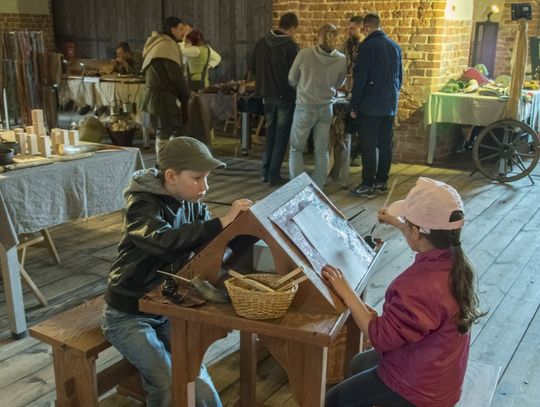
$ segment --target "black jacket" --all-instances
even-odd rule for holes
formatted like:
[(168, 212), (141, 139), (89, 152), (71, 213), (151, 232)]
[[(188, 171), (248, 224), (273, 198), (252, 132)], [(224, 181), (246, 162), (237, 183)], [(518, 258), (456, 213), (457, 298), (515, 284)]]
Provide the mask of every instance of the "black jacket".
[(402, 53), (399, 45), (386, 36), (383, 31), (378, 30), (372, 33), (360, 44), (354, 66), (351, 105), (351, 109), (357, 113), (372, 116), (393, 116), (397, 115), (398, 99), (403, 77), (402, 60)]
[(295, 89), (288, 84), (288, 73), (299, 50), (298, 46), (289, 35), (277, 30), (272, 30), (256, 42), (253, 56), (252, 71), (256, 78), (256, 85), (255, 94), (262, 97), (269, 97), (291, 101), (295, 101), (296, 95)]
[(141, 170), (135, 174), (125, 194), (127, 206), (125, 223), (122, 237), (118, 247), (118, 254), (109, 274), (108, 287), (105, 297), (106, 302), (112, 307), (120, 311), (130, 313), (139, 313), (138, 300), (146, 293), (153, 289), (163, 281), (164, 276), (155, 271), (159, 269), (166, 271), (176, 271), (186, 263), (191, 253), (210, 241), (222, 231), (220, 219), (212, 219), (205, 205), (201, 203), (192, 203), (174, 198), (163, 188), (156, 169)]

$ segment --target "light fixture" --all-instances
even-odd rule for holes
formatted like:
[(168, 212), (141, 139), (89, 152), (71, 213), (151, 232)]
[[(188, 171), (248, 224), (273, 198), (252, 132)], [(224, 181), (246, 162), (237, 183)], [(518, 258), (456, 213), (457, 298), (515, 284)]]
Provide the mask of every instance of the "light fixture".
[(487, 14), (487, 20), (488, 22), (492, 21), (490, 19), (493, 14), (496, 14), (500, 12), (499, 8), (495, 5), (492, 5), (488, 13)]

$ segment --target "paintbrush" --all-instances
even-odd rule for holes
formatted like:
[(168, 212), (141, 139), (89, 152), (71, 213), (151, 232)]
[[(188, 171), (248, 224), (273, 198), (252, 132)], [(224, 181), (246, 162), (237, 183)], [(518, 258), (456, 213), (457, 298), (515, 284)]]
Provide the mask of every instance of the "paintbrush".
[[(391, 196), (392, 195), (398, 180), (396, 177), (393, 182), (391, 187), (382, 206), (383, 208), (387, 206)], [(377, 220), (373, 226), (368, 236), (372, 236), (374, 231), (379, 223), (378, 220)]]

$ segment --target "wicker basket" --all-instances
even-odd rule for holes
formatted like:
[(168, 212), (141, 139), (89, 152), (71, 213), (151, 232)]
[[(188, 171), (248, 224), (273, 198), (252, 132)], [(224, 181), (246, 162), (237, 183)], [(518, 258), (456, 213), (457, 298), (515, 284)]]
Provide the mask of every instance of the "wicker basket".
[[(238, 278), (231, 278), (225, 281), (225, 285), (227, 289), (235, 310), (238, 315), (249, 319), (254, 319), (258, 320), (278, 318), (285, 314), (289, 307), (298, 289), (297, 285), (292, 286), (289, 290), (281, 292), (272, 292), (258, 291)], [(249, 278), (258, 281), (271, 287), (277, 287), (277, 281), (283, 276), (271, 274), (250, 274)]]

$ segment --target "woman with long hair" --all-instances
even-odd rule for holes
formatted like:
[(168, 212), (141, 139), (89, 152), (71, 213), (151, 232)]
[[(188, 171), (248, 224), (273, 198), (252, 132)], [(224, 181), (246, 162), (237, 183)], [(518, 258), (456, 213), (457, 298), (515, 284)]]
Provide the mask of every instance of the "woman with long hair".
[(326, 398), (326, 407), (370, 407), (377, 405), (392, 407), (453, 407), (460, 398), (469, 352), (471, 326), (483, 315), (479, 309), (479, 301), (475, 288), (475, 271), (461, 247), (461, 231), (464, 224), (464, 213), (462, 200), (455, 189), (444, 183), (421, 177), (405, 199), (379, 211), (379, 221), (394, 226), (401, 230), (410, 248), (417, 253), (415, 262), (395, 279), (386, 290), (382, 315), (378, 315), (376, 311), (363, 302), (345, 280), (341, 271), (331, 266), (323, 268), (323, 276), (350, 309), (355, 322), (373, 345), (373, 350), (358, 354), (351, 362), (350, 369), (353, 375), (329, 391)]
[(221, 56), (213, 49), (210, 46), (205, 39), (201, 31), (194, 29), (189, 32), (185, 37), (184, 42), (180, 43), (181, 50), (183, 55), (186, 60), (187, 76), (190, 91), (197, 92), (205, 87), (209, 86), (209, 70), (214, 68), (221, 62)]

